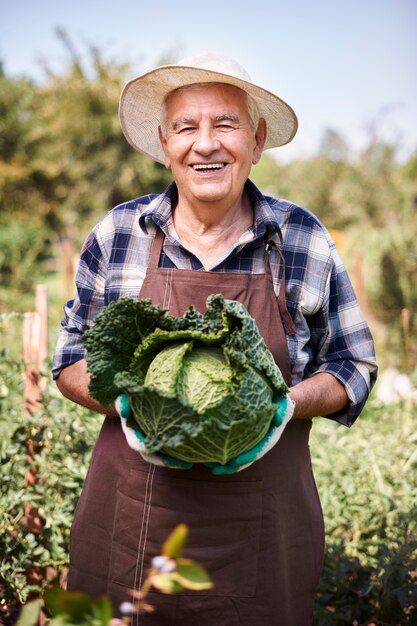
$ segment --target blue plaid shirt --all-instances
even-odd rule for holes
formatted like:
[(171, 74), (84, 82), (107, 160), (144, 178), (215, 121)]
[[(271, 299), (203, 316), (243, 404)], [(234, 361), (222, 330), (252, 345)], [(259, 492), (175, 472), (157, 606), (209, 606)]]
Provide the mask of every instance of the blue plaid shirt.
[[(76, 296), (63, 307), (65, 313), (53, 361), (53, 377), (57, 377), (61, 369), (85, 357), (81, 334), (92, 325), (97, 314), (112, 301), (124, 297), (138, 297), (145, 276), (152, 243), (157, 227), (163, 230), (165, 239), (160, 267), (209, 271), (263, 273), (264, 269), (264, 247), (258, 244), (266, 233), (279, 247), (281, 231), (286, 268), (286, 302), (296, 328), (296, 335), (287, 337), (294, 384), (319, 372), (329, 372), (344, 384), (351, 402), (347, 410), (329, 417), (350, 426), (359, 414), (375, 381), (377, 369), (372, 337), (359, 307), (348, 276), (331, 237), (317, 218), (307, 210), (284, 200), (265, 196), (248, 180), (245, 187), (254, 208), (254, 223), (213, 267), (206, 270), (195, 256), (181, 246), (173, 224), (171, 207), (177, 202), (177, 187), (172, 182), (163, 194), (143, 196), (115, 207), (93, 229), (84, 244), (76, 277)], [(280, 286), (278, 253), (272, 248), (269, 258), (276, 294)]]

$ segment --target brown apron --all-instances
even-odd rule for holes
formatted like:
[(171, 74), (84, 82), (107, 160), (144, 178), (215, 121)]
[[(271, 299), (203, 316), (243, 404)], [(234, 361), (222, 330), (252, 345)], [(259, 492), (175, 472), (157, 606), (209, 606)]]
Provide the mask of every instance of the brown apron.
[[(93, 453), (90, 467), (71, 531), (71, 562), (68, 589), (85, 591), (94, 597), (108, 593), (116, 609), (122, 602), (129, 599), (129, 589), (141, 587), (152, 557), (158, 555), (163, 541), (179, 522), (189, 524), (190, 533), (184, 554), (206, 567), (215, 585), (211, 591), (192, 591), (170, 596), (151, 591), (150, 601), (156, 608), (155, 613), (135, 615), (131, 626), (290, 626), (310, 626), (312, 622), (314, 597), (322, 566), (324, 546), (323, 516), (312, 472), (308, 442), (311, 420), (291, 420), (277, 445), (261, 459), (240, 473), (226, 476), (214, 476), (204, 465), (194, 465), (190, 470), (173, 470), (148, 464), (127, 445), (118, 420), (106, 417)], [(158, 231), (153, 244), (149, 266), (140, 294), (167, 309), (174, 315), (182, 315), (191, 303), (204, 313), (206, 297), (212, 293), (222, 293), (226, 298), (241, 301), (256, 320), (260, 331), (289, 385), (291, 380), (289, 358), (283, 323), (293, 333), (292, 324), (285, 306), (285, 269), (282, 262), (280, 295), (276, 298), (268, 260), (263, 274), (225, 273), (158, 268), (163, 238), (162, 231)]]

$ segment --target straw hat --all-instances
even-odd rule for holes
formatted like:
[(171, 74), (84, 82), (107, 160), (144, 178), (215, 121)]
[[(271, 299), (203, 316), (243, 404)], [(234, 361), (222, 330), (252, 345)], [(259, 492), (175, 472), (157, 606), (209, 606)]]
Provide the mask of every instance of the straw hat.
[(175, 89), (197, 83), (213, 82), (230, 84), (240, 88), (251, 96), (255, 100), (261, 117), (265, 119), (267, 124), (267, 137), (265, 149), (280, 146), (290, 142), (296, 133), (298, 125), (297, 117), (291, 107), (277, 96), (253, 83), (244, 68), (231, 58), (216, 53), (204, 53), (186, 58), (174, 65), (167, 65), (158, 67), (129, 81), (122, 90), (119, 106), (119, 113), (122, 130), (129, 143), (137, 150), (149, 156), (156, 161), (164, 163), (164, 154), (160, 142), (158, 132), (163, 104), (166, 96)]

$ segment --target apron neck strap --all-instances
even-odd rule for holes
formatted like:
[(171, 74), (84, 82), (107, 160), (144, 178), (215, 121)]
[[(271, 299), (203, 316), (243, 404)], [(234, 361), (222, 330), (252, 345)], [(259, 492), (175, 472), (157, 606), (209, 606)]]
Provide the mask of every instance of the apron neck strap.
[(285, 258), (282, 250), (283, 244), (282, 235), (280, 231), (276, 231), (280, 240), (280, 246), (277, 246), (275, 242), (266, 235), (265, 236), (265, 272), (270, 274), (272, 278), (269, 257), (272, 247), (274, 247), (280, 259), (280, 266), (279, 270), (280, 286), (277, 299), (280, 312), (287, 334), (291, 336), (296, 334), (295, 326), (287, 308), (286, 302), (285, 291), (286, 280), (285, 275)]
[(159, 264), (160, 254), (161, 256), (162, 247), (164, 239), (164, 234), (161, 228), (157, 227), (156, 233), (154, 239), (152, 243), (151, 251), (148, 266), (151, 268), (158, 268)]
[[(296, 335), (296, 329), (287, 308), (285, 294), (285, 261), (282, 249), (282, 234), (277, 230), (279, 236), (281, 245), (278, 247), (275, 242), (266, 235), (265, 238), (265, 272), (272, 277), (269, 259), (270, 250), (274, 247), (280, 259), (280, 270), (279, 274), (280, 282), (280, 287), (277, 299), (279, 308), (286, 331), (291, 336)], [(158, 268), (163, 243), (165, 235), (158, 226), (152, 245), (149, 263), (149, 268)]]

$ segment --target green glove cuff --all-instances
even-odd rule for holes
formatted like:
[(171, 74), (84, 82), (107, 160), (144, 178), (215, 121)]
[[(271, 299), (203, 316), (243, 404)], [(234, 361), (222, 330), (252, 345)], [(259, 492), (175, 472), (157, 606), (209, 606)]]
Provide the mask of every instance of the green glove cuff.
[(289, 401), (287, 397), (282, 398), (274, 397), (273, 402), (279, 406), (276, 412), (272, 421), (273, 426), (278, 427), (282, 424), (287, 410), (288, 405), (288, 401)]
[(122, 393), (117, 397), (116, 404), (116, 409), (121, 417), (125, 419), (129, 419), (132, 415), (132, 411), (126, 394)]
[(211, 468), (213, 476), (214, 475), (224, 475), (235, 474), (239, 468), (233, 467), (231, 466), (229, 461), (229, 463), (225, 465), (221, 465), (218, 463), (205, 463), (204, 465)]

